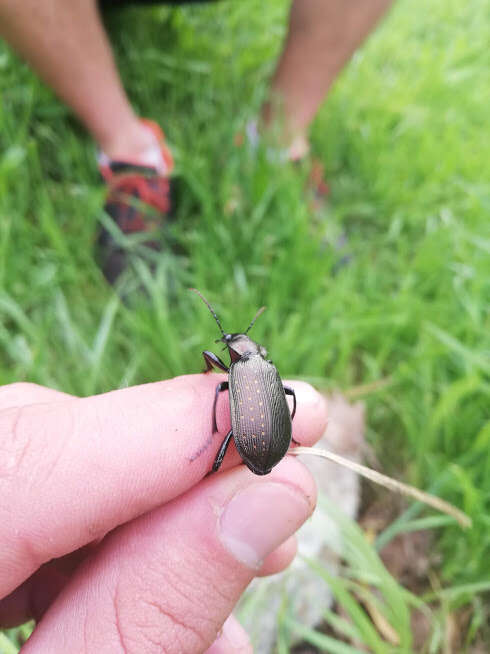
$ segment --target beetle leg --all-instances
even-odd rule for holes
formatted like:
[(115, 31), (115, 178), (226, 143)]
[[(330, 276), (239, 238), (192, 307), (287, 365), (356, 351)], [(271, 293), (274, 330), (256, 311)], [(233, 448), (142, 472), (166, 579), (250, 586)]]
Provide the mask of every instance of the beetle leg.
[[(291, 416), (291, 420), (293, 419), (296, 412), (296, 405), (297, 405), (295, 392), (292, 388), (287, 386), (283, 386), (285, 394), (287, 395), (291, 395), (293, 398), (293, 410)], [(293, 438), (292, 437), (292, 442), (297, 445), (301, 444)]]
[(206, 367), (203, 372), (206, 373), (213, 369), (213, 367), (219, 368), (225, 372), (229, 372), (229, 367), (215, 354), (209, 351), (203, 351), (203, 356), (205, 361)]
[(229, 382), (225, 381), (218, 384), (216, 388), (214, 401), (213, 406), (213, 434), (218, 431), (216, 417), (216, 413), (217, 401), (219, 393), (225, 390), (228, 390), (229, 386)]
[(226, 451), (233, 436), (232, 430), (230, 430), (223, 441), (212, 467), (212, 472), (216, 472), (222, 464)]
[(287, 386), (283, 386), (285, 394), (293, 397), (293, 410), (291, 416), (291, 421), (294, 417), (296, 412), (296, 404), (297, 406), (295, 391), (291, 388)]

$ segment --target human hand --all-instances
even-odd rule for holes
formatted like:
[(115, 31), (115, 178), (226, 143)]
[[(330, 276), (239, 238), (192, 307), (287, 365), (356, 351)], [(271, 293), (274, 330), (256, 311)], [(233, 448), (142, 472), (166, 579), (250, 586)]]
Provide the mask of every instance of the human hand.
[[(178, 652), (188, 654), (207, 651), (214, 654), (252, 651), (245, 633), (230, 613), (253, 576), (275, 573), (287, 566), (295, 555), (294, 531), (307, 519), (315, 505), (315, 486), (307, 470), (293, 457), (286, 457), (267, 477), (257, 477), (244, 467), (233, 445), (222, 464), (223, 472), (203, 479), (211, 466), (224, 433), (230, 428), (227, 402), (218, 402), (219, 433), (200, 456), (193, 458), (211, 436), (211, 413), (215, 387), (222, 375), (191, 375), (82, 399), (31, 384), (15, 384), (0, 388), (0, 599), (0, 626), (12, 626), (32, 617), (40, 621), (22, 652), (80, 654)], [(293, 383), (299, 402), (293, 425), (294, 438), (309, 446), (322, 435), (326, 420), (324, 401), (307, 383)]]

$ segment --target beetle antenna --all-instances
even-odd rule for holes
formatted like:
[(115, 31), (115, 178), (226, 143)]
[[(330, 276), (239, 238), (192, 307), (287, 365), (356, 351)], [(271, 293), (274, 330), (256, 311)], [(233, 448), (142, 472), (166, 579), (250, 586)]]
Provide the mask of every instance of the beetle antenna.
[(210, 304), (202, 294), (200, 291), (195, 288), (188, 289), (198, 294), (199, 296), (207, 306), (217, 323), (220, 330), (223, 336), (225, 336), (225, 333), (223, 329), (219, 319), (216, 313)]
[(257, 312), (254, 317), (250, 324), (244, 333), (247, 334), (248, 332), (254, 324), (258, 317), (266, 310), (266, 306), (262, 306)]

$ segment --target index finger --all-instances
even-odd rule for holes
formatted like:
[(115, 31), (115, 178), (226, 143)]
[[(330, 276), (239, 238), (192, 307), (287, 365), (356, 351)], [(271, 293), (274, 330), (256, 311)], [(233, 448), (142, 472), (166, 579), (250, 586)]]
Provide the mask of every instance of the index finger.
[[(176, 497), (195, 484), (209, 471), (223, 437), (223, 433), (212, 435), (211, 415), (215, 386), (225, 376), (200, 374), (180, 377), (166, 381), (115, 391), (94, 397), (17, 407), (0, 412), (0, 544), (0, 597), (5, 596), (46, 561), (72, 551), (104, 535), (115, 527)], [(306, 445), (311, 444), (321, 436), (326, 422), (325, 406), (321, 397), (308, 385), (300, 382), (294, 385), (298, 398), (298, 407), (293, 430), (295, 439)], [(229, 430), (229, 409), (225, 401), (218, 403), (218, 423), (221, 431)]]

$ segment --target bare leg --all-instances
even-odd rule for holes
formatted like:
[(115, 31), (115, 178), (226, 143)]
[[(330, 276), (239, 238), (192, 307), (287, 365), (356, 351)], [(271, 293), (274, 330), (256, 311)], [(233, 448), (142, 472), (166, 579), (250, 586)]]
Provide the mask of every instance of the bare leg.
[(271, 101), (263, 107), (263, 120), (267, 124), (279, 117), (284, 121), (284, 141), (291, 149), (292, 158), (304, 156), (309, 150), (307, 130), (327, 92), (337, 76), (354, 51), (372, 30), (379, 19), (392, 4), (392, 0), (293, 0), (290, 15), (289, 29), (284, 48), (271, 84)]
[(30, 64), (34, 69), (74, 111), (107, 155), (113, 159), (124, 159), (129, 157), (137, 163), (140, 153), (144, 160), (146, 149), (155, 146), (155, 137), (147, 128), (143, 127), (134, 113), (122, 86), (113, 58), (108, 39), (101, 22), (95, 0), (0, 0), (0, 33)]

